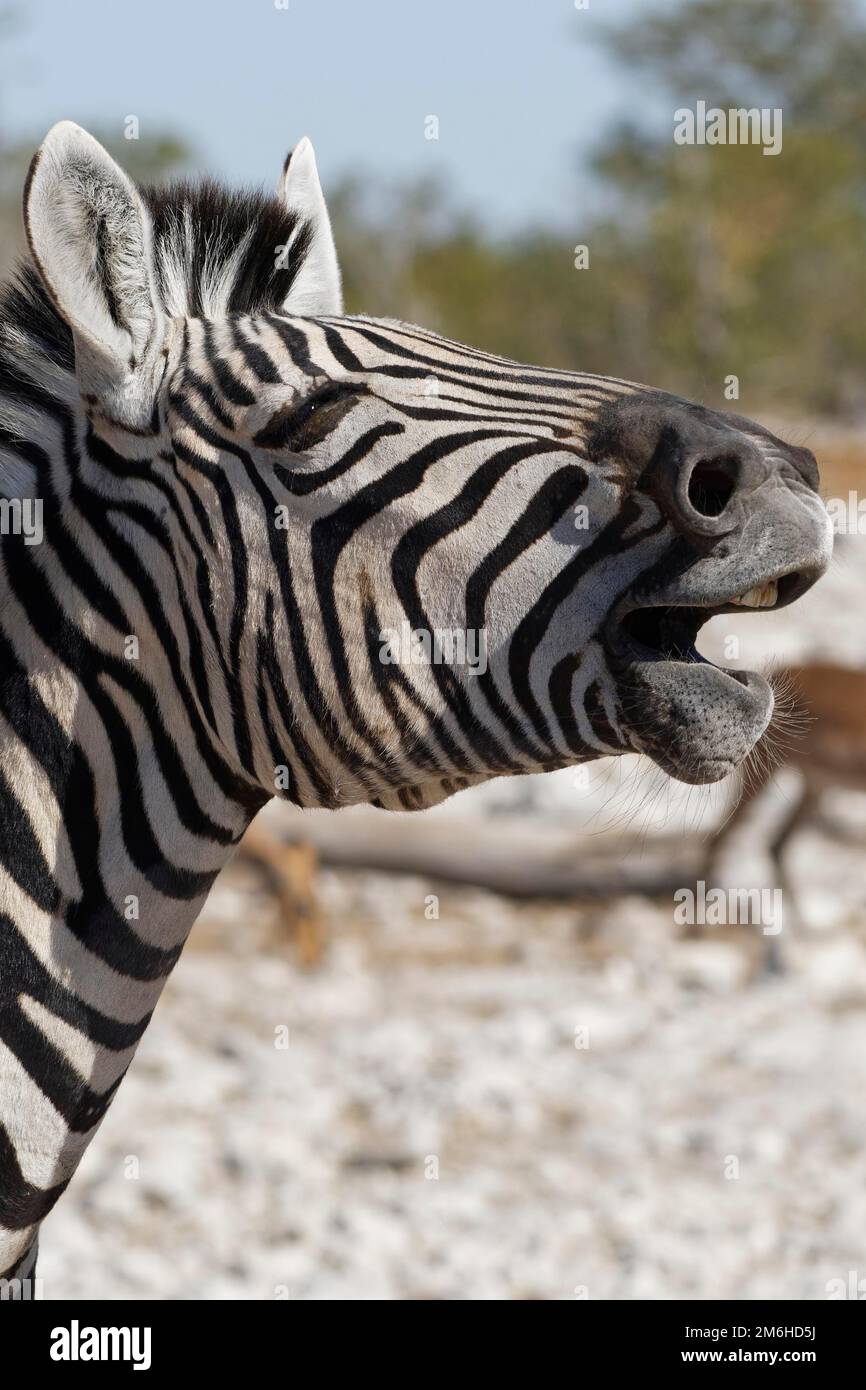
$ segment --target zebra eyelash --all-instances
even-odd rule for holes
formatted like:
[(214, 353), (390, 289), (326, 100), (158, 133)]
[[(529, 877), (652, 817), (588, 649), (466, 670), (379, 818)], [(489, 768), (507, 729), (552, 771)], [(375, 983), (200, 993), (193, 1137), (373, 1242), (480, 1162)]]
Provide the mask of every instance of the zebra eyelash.
[(323, 441), (366, 392), (363, 386), (338, 382), (329, 382), (297, 404), (291, 404), (278, 410), (254, 437), (253, 443), (261, 448), (302, 453)]

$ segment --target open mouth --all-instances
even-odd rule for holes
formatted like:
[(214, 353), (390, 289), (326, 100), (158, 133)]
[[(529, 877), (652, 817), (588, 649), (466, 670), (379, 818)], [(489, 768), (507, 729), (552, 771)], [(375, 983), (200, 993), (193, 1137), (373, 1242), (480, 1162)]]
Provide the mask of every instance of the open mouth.
[[(628, 602), (623, 609), (613, 615), (613, 626), (608, 629), (615, 646), (627, 649), (636, 660), (711, 664), (698, 651), (695, 644), (700, 628), (713, 617), (741, 610), (774, 610), (786, 605), (800, 594), (802, 582), (797, 573), (776, 578), (761, 580), (744, 592), (715, 602), (694, 604), (662, 603), (631, 606)], [(724, 670), (736, 680), (742, 673), (715, 668)]]
[(691, 783), (719, 780), (739, 764), (766, 729), (773, 712), (773, 695), (767, 681), (754, 672), (717, 666), (699, 653), (695, 644), (700, 630), (711, 617), (748, 610), (773, 611), (793, 601), (812, 582), (807, 576), (791, 573), (767, 577), (758, 576), (740, 593), (701, 593), (697, 601), (688, 591), (688, 582), (679, 581), (678, 591), (655, 594), (642, 601), (627, 595), (612, 612), (604, 631), (609, 660), (618, 680), (625, 726), (636, 751), (645, 752), (674, 776)]

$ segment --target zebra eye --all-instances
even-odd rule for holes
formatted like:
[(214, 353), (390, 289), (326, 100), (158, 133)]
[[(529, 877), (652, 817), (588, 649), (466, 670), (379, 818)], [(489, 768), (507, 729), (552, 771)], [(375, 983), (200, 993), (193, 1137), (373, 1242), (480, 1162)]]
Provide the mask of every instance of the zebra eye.
[(254, 438), (254, 443), (261, 448), (303, 453), (324, 440), (364, 393), (365, 388), (357, 384), (329, 382), (298, 404), (293, 403), (276, 412)]

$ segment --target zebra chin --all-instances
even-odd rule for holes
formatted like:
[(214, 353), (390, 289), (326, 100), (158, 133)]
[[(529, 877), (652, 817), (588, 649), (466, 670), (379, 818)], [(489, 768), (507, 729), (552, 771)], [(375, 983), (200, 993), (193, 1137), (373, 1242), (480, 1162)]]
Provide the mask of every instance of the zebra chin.
[(701, 660), (692, 664), (681, 661), (648, 661), (635, 663), (620, 688), (624, 708), (639, 712), (625, 721), (636, 750), (644, 753), (673, 778), (692, 785), (709, 784), (723, 779), (742, 763), (769, 726), (775, 705), (771, 687), (761, 675), (750, 671), (732, 672)]

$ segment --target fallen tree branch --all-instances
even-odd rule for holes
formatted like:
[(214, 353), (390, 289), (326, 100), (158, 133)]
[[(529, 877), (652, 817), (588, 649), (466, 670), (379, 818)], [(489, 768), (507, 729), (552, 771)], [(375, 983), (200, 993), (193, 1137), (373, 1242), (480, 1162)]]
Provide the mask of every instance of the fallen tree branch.
[(650, 896), (670, 895), (676, 888), (694, 882), (701, 861), (701, 844), (676, 837), (646, 839), (591, 835), (496, 819), (398, 816), (364, 808), (333, 814), (274, 807), (265, 812), (270, 830), (281, 838), (307, 842), (316, 849), (321, 863), (335, 867), (411, 875), (488, 890), (515, 898), (601, 898), (632, 893)]

